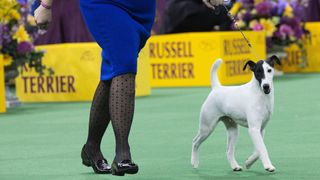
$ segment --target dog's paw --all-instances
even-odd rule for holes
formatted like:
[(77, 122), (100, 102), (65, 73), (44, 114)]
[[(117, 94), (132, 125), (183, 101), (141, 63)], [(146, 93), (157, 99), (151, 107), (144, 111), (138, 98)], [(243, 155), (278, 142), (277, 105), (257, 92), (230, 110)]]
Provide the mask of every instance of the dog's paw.
[(199, 164), (199, 161), (198, 154), (193, 151), (192, 150), (191, 163), (192, 167), (194, 168), (198, 168)]
[(274, 172), (276, 168), (274, 166), (270, 165), (271, 166), (265, 167), (265, 170), (269, 172)]
[(233, 171), (242, 171), (242, 167), (240, 166), (236, 167), (235, 168), (234, 166)]
[(245, 163), (245, 167), (246, 169), (250, 169), (253, 164), (253, 163), (248, 160), (246, 160)]
[(198, 168), (199, 164), (199, 162), (193, 162), (192, 160), (191, 164), (193, 168)]

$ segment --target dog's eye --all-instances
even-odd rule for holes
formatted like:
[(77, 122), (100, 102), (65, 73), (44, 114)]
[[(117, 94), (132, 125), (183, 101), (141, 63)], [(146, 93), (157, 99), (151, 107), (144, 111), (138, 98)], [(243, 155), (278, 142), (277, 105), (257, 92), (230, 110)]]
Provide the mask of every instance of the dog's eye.
[(271, 73), (273, 71), (270, 69), (268, 69), (268, 73)]

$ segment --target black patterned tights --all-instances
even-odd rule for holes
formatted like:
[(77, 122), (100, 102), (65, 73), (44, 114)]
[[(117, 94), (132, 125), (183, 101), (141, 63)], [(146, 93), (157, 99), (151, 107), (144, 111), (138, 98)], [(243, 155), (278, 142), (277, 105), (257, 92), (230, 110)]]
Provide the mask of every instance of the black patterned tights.
[(88, 136), (86, 144), (86, 151), (91, 158), (95, 161), (103, 159), (103, 156), (101, 151), (100, 148), (101, 141), (107, 127), (110, 121), (109, 104), (109, 95), (111, 83), (111, 81), (100, 81), (96, 90), (95, 93), (92, 103), (90, 112), (89, 125), (89, 129)]
[(134, 112), (135, 90), (135, 74), (125, 74), (113, 78), (111, 81), (100, 81), (95, 93), (91, 108), (90, 114), (89, 129), (88, 138), (86, 144), (86, 151), (91, 158), (95, 161), (99, 160), (103, 158), (100, 148), (101, 141), (107, 127), (111, 119), (112, 124), (115, 136), (116, 144), (116, 152), (115, 161), (120, 162), (124, 160), (131, 160), (130, 147), (128, 141), (131, 126)]
[(112, 79), (112, 82), (110, 92), (110, 107), (109, 105), (110, 110), (111, 120), (115, 136), (116, 144), (116, 154), (115, 161), (120, 162), (124, 160), (131, 160), (130, 147), (128, 141), (131, 126), (133, 118), (134, 111), (135, 95), (135, 74), (123, 74), (125, 75), (118, 76)]

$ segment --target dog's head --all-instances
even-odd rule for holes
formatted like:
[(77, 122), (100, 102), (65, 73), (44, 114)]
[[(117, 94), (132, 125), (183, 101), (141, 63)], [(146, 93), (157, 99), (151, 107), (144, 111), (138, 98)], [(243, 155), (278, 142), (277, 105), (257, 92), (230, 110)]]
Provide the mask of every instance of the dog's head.
[(256, 63), (250, 60), (246, 62), (246, 63), (243, 68), (244, 71), (247, 67), (249, 65), (251, 71), (253, 71), (255, 79), (259, 82), (259, 85), (262, 90), (265, 94), (269, 94), (271, 92), (273, 83), (272, 84), (274, 73), (274, 67), (275, 63), (281, 65), (281, 63), (278, 57), (274, 55), (265, 60), (261, 60)]

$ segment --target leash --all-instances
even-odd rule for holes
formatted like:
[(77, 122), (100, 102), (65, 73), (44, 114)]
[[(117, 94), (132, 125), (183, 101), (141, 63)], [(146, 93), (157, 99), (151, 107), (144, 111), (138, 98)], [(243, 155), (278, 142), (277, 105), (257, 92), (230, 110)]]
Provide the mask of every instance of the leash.
[(257, 60), (260, 60), (258, 55), (254, 49), (250, 42), (241, 29), (238, 25), (236, 20), (234, 16), (232, 16), (228, 9), (225, 5), (224, 3), (223, 6), (225, 9), (229, 18), (230, 18), (232, 22), (240, 33), (241, 33), (247, 44), (255, 56)]

